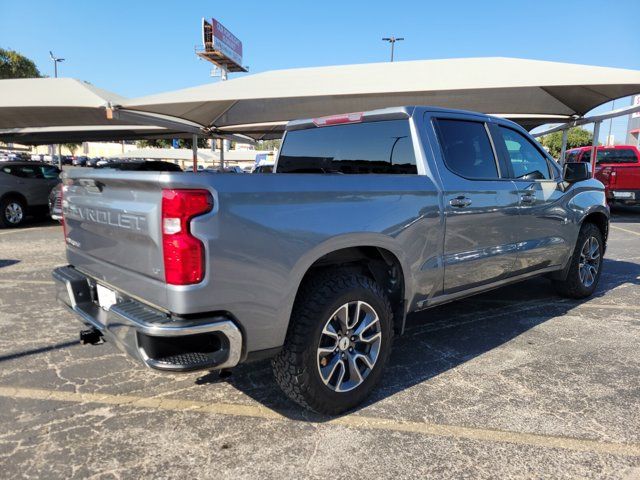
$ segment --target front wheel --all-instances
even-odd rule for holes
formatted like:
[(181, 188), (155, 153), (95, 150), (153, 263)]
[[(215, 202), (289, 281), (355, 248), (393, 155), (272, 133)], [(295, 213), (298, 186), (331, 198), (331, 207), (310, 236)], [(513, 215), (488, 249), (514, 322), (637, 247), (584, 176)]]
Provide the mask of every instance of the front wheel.
[(596, 290), (602, 270), (604, 247), (604, 239), (602, 233), (598, 227), (591, 223), (587, 223), (582, 226), (580, 231), (574, 252), (571, 259), (568, 274), (565, 280), (554, 282), (559, 293), (565, 296), (578, 299), (590, 296)]
[(282, 351), (273, 359), (272, 364), (276, 380), (285, 393), (292, 399), (303, 406), (322, 414), (338, 414), (357, 406), (370, 394), (379, 380), (390, 353), (392, 338), (392, 310), (388, 299), (381, 287), (370, 278), (355, 272), (334, 270), (311, 277), (301, 288), (292, 313), (290, 329)]

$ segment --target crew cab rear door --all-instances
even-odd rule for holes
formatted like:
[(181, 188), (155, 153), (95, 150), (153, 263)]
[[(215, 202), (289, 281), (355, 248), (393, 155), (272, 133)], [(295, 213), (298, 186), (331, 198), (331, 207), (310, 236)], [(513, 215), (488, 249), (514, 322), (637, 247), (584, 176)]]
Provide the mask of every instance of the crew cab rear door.
[(502, 175), (503, 169), (495, 152), (484, 116), (439, 114), (430, 120), (440, 147), (433, 152), (439, 158), (438, 169), (442, 181), (445, 219), (444, 258), (444, 294), (450, 294), (495, 282), (510, 276), (517, 255), (512, 221), (518, 214), (519, 197), (512, 181)]

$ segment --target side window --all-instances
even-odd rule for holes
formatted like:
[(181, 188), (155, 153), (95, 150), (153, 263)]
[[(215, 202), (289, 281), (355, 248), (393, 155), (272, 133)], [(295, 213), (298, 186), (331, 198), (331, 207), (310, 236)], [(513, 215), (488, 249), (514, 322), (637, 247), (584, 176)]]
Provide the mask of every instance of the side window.
[(32, 178), (36, 179), (39, 178), (43, 178), (43, 174), (37, 166), (21, 166), (17, 168), (18, 172), (18, 175), (24, 178)]
[(499, 127), (502, 134), (504, 143), (512, 166), (515, 178), (531, 180), (550, 179), (551, 177), (549, 166), (545, 157), (525, 136), (514, 130), (504, 127)]
[(589, 149), (584, 151), (582, 156), (580, 160), (581, 162), (585, 162), (590, 163), (591, 161), (591, 149)]
[(43, 165), (45, 166), (40, 166), (41, 172), (45, 179), (57, 179), (60, 172), (59, 171), (56, 167)]
[(609, 149), (597, 150), (596, 163), (637, 163), (637, 159), (634, 151), (630, 149), (619, 148), (621, 149)]
[(565, 162), (569, 163), (576, 162), (578, 159), (579, 153), (581, 152), (577, 151), (571, 151), (573, 152), (568, 152), (566, 155)]
[(499, 177), (494, 154), (484, 123), (471, 121), (444, 119), (436, 119), (435, 124), (436, 130), (447, 168), (457, 175), (471, 179), (495, 179)]

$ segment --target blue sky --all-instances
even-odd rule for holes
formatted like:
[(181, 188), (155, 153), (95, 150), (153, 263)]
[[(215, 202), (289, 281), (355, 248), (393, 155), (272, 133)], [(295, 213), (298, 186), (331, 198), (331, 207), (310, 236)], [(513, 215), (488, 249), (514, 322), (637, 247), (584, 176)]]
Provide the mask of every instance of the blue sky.
[[(215, 17), (244, 42), (244, 64), (254, 73), (272, 69), (384, 61), (388, 60), (389, 48), (380, 38), (390, 35), (404, 36), (406, 40), (397, 44), (396, 60), (483, 56), (507, 56), (640, 69), (640, 30), (638, 26), (638, 0), (538, 0), (534, 2), (522, 0), (390, 1), (228, 1), (167, 0), (141, 1), (0, 0), (0, 46), (15, 49), (33, 59), (44, 74), (54, 75), (49, 50), (66, 59), (60, 68), (60, 75), (83, 79), (103, 88), (131, 97), (212, 82), (209, 65), (195, 57), (194, 48), (199, 43), (201, 17)], [(621, 119), (622, 131), (627, 122)]]

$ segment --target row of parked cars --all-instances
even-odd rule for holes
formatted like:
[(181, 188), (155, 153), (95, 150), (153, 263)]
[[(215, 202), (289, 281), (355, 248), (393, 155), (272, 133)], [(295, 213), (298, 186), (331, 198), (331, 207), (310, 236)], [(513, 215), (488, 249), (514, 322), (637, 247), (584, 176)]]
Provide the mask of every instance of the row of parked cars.
[[(4, 153), (0, 162), (0, 225), (7, 227), (16, 227), (22, 225), (28, 215), (49, 215), (54, 219), (61, 219), (61, 204), (59, 182), (59, 170), (56, 156), (48, 156), (53, 165), (43, 160), (43, 156), (29, 155), (23, 153), (11, 154)], [(636, 146), (620, 145), (608, 147), (598, 147), (597, 152), (595, 177), (605, 185), (609, 204), (640, 205), (640, 152)], [(77, 157), (63, 157), (63, 164), (133, 171), (182, 171), (180, 167), (173, 163), (161, 161), (127, 160), (116, 160), (93, 157), (79, 156)], [(591, 162), (591, 147), (581, 147), (566, 151), (565, 162)], [(201, 167), (200, 171), (204, 173), (244, 173), (240, 167), (230, 167), (224, 170)], [(273, 164), (255, 166), (251, 173), (273, 173)]]

